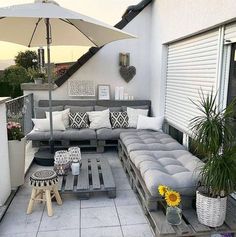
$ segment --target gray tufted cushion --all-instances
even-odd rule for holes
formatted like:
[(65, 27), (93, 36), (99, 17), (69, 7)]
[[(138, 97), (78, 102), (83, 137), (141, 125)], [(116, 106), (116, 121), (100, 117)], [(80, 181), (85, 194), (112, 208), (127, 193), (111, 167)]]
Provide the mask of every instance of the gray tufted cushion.
[(128, 152), (139, 150), (158, 150), (156, 151), (162, 150), (166, 151), (173, 150), (185, 150), (185, 148), (170, 136), (161, 132), (157, 132), (149, 130), (134, 130), (136, 131), (128, 132), (129, 131), (120, 134), (120, 138), (125, 146), (126, 146)]
[(102, 128), (97, 130), (96, 129), (97, 139), (100, 140), (118, 140), (120, 135), (120, 133), (128, 131), (133, 131), (137, 129), (131, 128), (120, 128), (110, 129), (106, 128)]
[(131, 160), (139, 170), (148, 190), (150, 191), (151, 195), (156, 197), (158, 196), (157, 189), (160, 184), (166, 185), (177, 191), (179, 191), (182, 195), (191, 196), (195, 195), (196, 186), (198, 181), (199, 169), (203, 163), (196, 157), (189, 152), (185, 150), (174, 150), (170, 151), (134, 151), (130, 152), (130, 156)]
[[(69, 128), (64, 131), (55, 131), (53, 132), (53, 136), (54, 140), (91, 140), (96, 139), (96, 134), (95, 130), (86, 128), (84, 129), (73, 129)], [(27, 136), (26, 136), (28, 140), (39, 141), (48, 141), (50, 138), (50, 132), (41, 132), (32, 130)]]
[[(36, 131), (32, 130), (31, 132), (26, 135), (27, 140), (38, 141), (48, 141), (50, 138), (50, 131), (43, 132), (41, 131)], [(62, 139), (62, 135), (64, 131), (53, 131), (53, 139), (56, 140), (60, 140)]]

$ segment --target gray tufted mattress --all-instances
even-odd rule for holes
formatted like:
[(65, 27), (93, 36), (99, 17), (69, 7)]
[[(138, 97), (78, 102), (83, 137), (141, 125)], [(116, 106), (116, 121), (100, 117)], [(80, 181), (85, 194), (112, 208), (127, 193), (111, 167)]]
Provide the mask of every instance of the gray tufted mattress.
[(157, 132), (145, 130), (136, 130), (136, 131), (121, 133), (120, 138), (127, 150), (130, 158), (132, 162), (140, 172), (141, 175), (148, 189), (152, 196), (158, 197), (157, 189), (160, 184), (168, 186), (186, 196), (194, 196), (199, 174), (199, 169), (203, 163), (189, 152), (179, 143), (168, 135), (161, 132)]
[(139, 150), (152, 150), (157, 151), (161, 150), (165, 151), (178, 150), (185, 150), (185, 148), (174, 139), (168, 135), (162, 132), (159, 132), (147, 130), (137, 130), (135, 131), (130, 131), (124, 132), (120, 134), (120, 138), (122, 142), (125, 146), (128, 152)]

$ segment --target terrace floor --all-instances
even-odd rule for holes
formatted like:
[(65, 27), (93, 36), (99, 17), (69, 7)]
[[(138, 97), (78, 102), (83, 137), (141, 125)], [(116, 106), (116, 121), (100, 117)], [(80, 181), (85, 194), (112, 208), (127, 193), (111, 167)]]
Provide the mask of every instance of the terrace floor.
[[(117, 188), (117, 197), (114, 199), (109, 199), (106, 194), (93, 196), (88, 200), (80, 200), (74, 195), (62, 194), (63, 206), (58, 206), (53, 201), (53, 207), (54, 213), (53, 217), (48, 217), (45, 204), (38, 203), (34, 208), (34, 212), (30, 215), (26, 215), (26, 210), (30, 196), (31, 188), (28, 183), (30, 174), (41, 167), (35, 164), (31, 166), (25, 180), (25, 184), (19, 189), (8, 210), (0, 224), (0, 237), (77, 237), (154, 237), (137, 199), (129, 184), (128, 180), (115, 151), (110, 151), (102, 154), (82, 154), (82, 157), (89, 157), (91, 158), (101, 156), (107, 158), (111, 166)], [(30, 148), (28, 151), (29, 157), (27, 158), (29, 163), (33, 152)]]

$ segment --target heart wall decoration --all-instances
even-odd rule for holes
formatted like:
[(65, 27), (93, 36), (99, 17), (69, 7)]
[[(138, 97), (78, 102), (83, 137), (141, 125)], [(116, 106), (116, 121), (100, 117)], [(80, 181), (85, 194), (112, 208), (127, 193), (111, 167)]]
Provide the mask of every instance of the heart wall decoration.
[(123, 79), (128, 83), (133, 79), (136, 74), (136, 68), (133, 66), (121, 66), (119, 72), (120, 70), (120, 74)]
[(133, 79), (136, 74), (136, 68), (134, 66), (130, 66), (130, 53), (120, 53), (119, 56), (120, 74), (123, 79), (128, 83)]

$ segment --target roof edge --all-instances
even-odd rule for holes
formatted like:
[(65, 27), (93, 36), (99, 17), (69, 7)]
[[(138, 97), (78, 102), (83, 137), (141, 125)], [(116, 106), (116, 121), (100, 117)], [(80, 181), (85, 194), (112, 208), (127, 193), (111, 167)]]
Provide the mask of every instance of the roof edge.
[[(63, 85), (68, 79), (86, 63), (101, 49), (105, 46), (101, 46), (103, 47), (93, 47), (89, 48), (89, 50), (77, 60), (77, 62), (72, 65), (63, 75), (59, 77), (55, 80), (55, 84), (59, 87)], [(129, 6), (123, 15), (121, 20), (113, 27), (115, 27), (121, 30), (122, 29), (130, 22), (145, 8), (153, 1), (151, 0), (142, 0), (141, 2), (136, 5)]]

